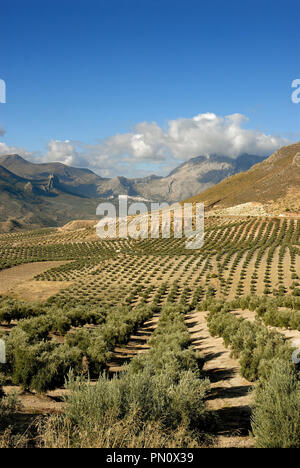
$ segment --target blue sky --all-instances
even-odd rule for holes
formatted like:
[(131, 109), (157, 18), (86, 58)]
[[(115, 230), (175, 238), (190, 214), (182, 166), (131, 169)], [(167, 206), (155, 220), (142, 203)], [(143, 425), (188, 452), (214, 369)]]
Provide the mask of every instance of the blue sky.
[[(219, 132), (232, 130), (220, 119), (233, 114), (243, 114), (250, 122), (236, 124), (235, 133), (240, 127), (253, 130), (252, 138), (261, 139), (260, 134), (274, 135), (277, 139), (264, 148), (271, 149), (282, 142), (284, 138), (299, 139), (299, 106), (291, 102), (291, 82), (300, 77), (299, 40), (300, 5), (295, 1), (217, 1), (212, 2), (167, 0), (37, 0), (11, 0), (1, 4), (1, 36), (0, 77), (7, 83), (7, 104), (0, 104), (0, 127), (6, 131), (0, 140), (4, 149), (24, 148), (34, 158), (45, 160), (58, 159), (75, 165), (87, 165), (100, 173), (110, 175), (123, 172), (127, 175), (166, 171), (179, 162), (195, 155), (199, 151), (214, 151), (213, 145), (199, 142), (206, 138), (207, 126), (197, 126), (197, 133), (183, 133), (183, 129), (194, 125), (193, 117), (208, 113), (216, 115)], [(181, 142), (170, 142), (170, 121), (176, 123), (179, 118)], [(224, 154), (237, 153), (225, 139)], [(131, 150), (132, 138), (139, 138), (139, 150)], [(256, 149), (257, 145), (246, 143), (240, 150)], [(143, 128), (135, 126), (148, 122), (145, 138)], [(195, 138), (196, 144), (190, 146), (190, 138)]]

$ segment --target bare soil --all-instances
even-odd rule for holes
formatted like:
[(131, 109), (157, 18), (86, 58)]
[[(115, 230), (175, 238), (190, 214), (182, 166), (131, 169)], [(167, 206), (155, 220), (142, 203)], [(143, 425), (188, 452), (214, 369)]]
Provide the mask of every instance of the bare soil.
[[(58, 413), (62, 411), (64, 403), (62, 397), (68, 393), (64, 388), (57, 389), (53, 391), (48, 391), (45, 395), (38, 394), (35, 392), (24, 392), (20, 386), (6, 385), (8, 386), (3, 387), (6, 395), (16, 394), (20, 409), (19, 415), (27, 415), (36, 416), (40, 415)], [(108, 369), (111, 374), (124, 370), (124, 366), (137, 354), (146, 352), (150, 349), (148, 342), (153, 332), (156, 329), (159, 318), (158, 313), (150, 320), (145, 322), (143, 326), (139, 328), (135, 334), (131, 336), (129, 342), (122, 347), (116, 347), (111, 361), (108, 366)]]
[(37, 275), (51, 269), (67, 263), (66, 261), (50, 261), (46, 262), (39, 262), (24, 264), (4, 270), (0, 272), (0, 294), (6, 295), (29, 301), (42, 301), (46, 300), (53, 295), (72, 284), (72, 282), (66, 281), (62, 282), (46, 281), (33, 281), (33, 278)]
[[(276, 331), (282, 334), (289, 341), (300, 340), (300, 331), (277, 327), (269, 326), (267, 326), (268, 329)], [(254, 311), (238, 309), (234, 311), (232, 313), (238, 317), (241, 317), (253, 323), (256, 319), (256, 315), (255, 311)]]
[(187, 316), (186, 322), (189, 328), (195, 349), (200, 351), (205, 361), (204, 370), (211, 382), (211, 391), (207, 399), (207, 407), (216, 417), (217, 422), (216, 433), (217, 431), (216, 447), (225, 447), (229, 448), (246, 447), (253, 447), (253, 441), (249, 433), (250, 429), (250, 416), (251, 392), (253, 385), (245, 379), (240, 376), (239, 372), (240, 368), (238, 362), (230, 357), (230, 349), (225, 348), (222, 338), (212, 337), (209, 332), (205, 316), (206, 312), (195, 312)]
[(39, 415), (57, 413), (61, 412), (63, 407), (63, 396), (67, 391), (64, 389), (58, 389), (54, 391), (50, 392), (50, 391), (46, 394), (38, 394), (34, 392), (27, 392), (23, 391), (21, 387), (17, 386), (3, 386), (6, 395), (17, 395), (17, 400), (20, 406), (20, 410), (19, 414), (24, 414)]
[(127, 365), (132, 358), (138, 354), (147, 352), (150, 348), (148, 343), (154, 330), (156, 329), (159, 318), (159, 314), (155, 314), (149, 321), (145, 322), (143, 326), (139, 328), (135, 334), (131, 336), (129, 342), (125, 345), (121, 347), (116, 347), (113, 354), (111, 362), (107, 365), (110, 373), (115, 373), (125, 369), (123, 367)]

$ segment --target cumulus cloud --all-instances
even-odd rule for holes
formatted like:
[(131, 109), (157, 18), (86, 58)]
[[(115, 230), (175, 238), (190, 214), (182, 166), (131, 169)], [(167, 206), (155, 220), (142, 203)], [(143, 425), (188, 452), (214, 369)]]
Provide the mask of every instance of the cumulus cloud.
[(122, 156), (126, 155), (135, 160), (153, 160), (162, 161), (172, 157), (177, 160), (186, 160), (199, 155), (219, 154), (235, 158), (244, 153), (250, 153), (258, 155), (265, 155), (271, 153), (288, 140), (282, 138), (243, 128), (248, 119), (243, 114), (234, 114), (223, 117), (218, 116), (212, 113), (198, 114), (192, 118), (181, 118), (169, 121), (167, 130), (163, 130), (155, 123), (139, 123), (131, 133), (114, 136), (109, 138), (98, 146), (99, 155), (106, 154), (117, 156)]
[[(0, 156), (12, 154), (18, 154), (29, 160), (33, 158), (35, 153), (27, 151), (25, 148), (8, 145), (6, 143), (2, 141), (2, 143), (0, 140)], [(6, 132), (4, 128), (0, 126), (0, 137), (4, 136)]]
[(68, 140), (62, 141), (51, 139), (47, 146), (47, 151), (45, 155), (42, 159), (43, 161), (52, 162), (60, 162), (67, 165), (72, 166), (86, 166), (88, 162), (85, 157), (80, 154), (76, 149), (76, 144)]
[(136, 168), (141, 164), (150, 162), (159, 167), (174, 167), (181, 162), (200, 155), (208, 155), (215, 154), (235, 158), (244, 153), (248, 153), (263, 156), (271, 154), (281, 146), (289, 143), (289, 140), (278, 136), (268, 135), (260, 131), (244, 128), (249, 118), (239, 113), (223, 116), (218, 116), (213, 113), (203, 113), (190, 118), (181, 118), (169, 121), (166, 129), (161, 128), (156, 122), (149, 123), (145, 122), (137, 124), (131, 132), (112, 136), (96, 145), (90, 145), (84, 148), (83, 154), (90, 167), (96, 170), (120, 167), (129, 164)]
[(3, 142), (0, 142), (0, 156), (11, 154), (17, 154), (29, 160), (31, 160), (33, 157), (33, 153), (28, 151), (24, 148), (17, 147), (13, 146), (9, 146)]
[[(215, 154), (235, 158), (244, 153), (248, 153), (263, 156), (270, 155), (281, 146), (291, 142), (279, 136), (269, 135), (257, 130), (252, 130), (246, 127), (249, 120), (246, 116), (238, 113), (225, 116), (218, 116), (213, 113), (203, 113), (190, 118), (179, 118), (175, 120), (170, 120), (166, 128), (162, 128), (156, 122), (143, 122), (136, 125), (131, 132), (114, 135), (95, 144), (85, 145), (67, 140), (63, 141), (51, 140), (47, 146), (47, 151), (44, 156), (37, 158), (42, 162), (49, 162), (58, 161), (68, 165), (83, 167), (88, 167), (103, 176), (124, 175), (130, 176), (145, 175), (153, 172), (164, 173), (192, 157)], [(9, 152), (0, 146), (0, 155)]]
[(9, 153), (8, 149), (10, 148), (4, 143), (0, 142), (0, 156), (3, 155), (7, 154)]

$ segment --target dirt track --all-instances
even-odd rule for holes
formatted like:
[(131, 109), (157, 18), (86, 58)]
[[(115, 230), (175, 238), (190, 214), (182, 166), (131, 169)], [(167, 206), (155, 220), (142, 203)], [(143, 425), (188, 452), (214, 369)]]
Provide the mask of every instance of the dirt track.
[(186, 321), (190, 331), (194, 348), (200, 351), (205, 361), (204, 370), (211, 382), (211, 391), (207, 401), (207, 407), (217, 418), (217, 447), (251, 447), (253, 443), (249, 435), (250, 425), (250, 408), (252, 384), (240, 376), (238, 362), (230, 357), (230, 349), (225, 348), (222, 338), (212, 337), (209, 332), (205, 317), (206, 312), (196, 312), (189, 315)]
[(125, 345), (121, 347), (116, 347), (111, 361), (108, 365), (109, 372), (114, 373), (125, 369), (121, 367), (129, 362), (134, 356), (138, 354), (147, 352), (150, 348), (148, 343), (154, 330), (156, 329), (159, 318), (159, 314), (156, 314), (140, 328), (137, 331), (135, 335), (131, 335), (129, 342)]

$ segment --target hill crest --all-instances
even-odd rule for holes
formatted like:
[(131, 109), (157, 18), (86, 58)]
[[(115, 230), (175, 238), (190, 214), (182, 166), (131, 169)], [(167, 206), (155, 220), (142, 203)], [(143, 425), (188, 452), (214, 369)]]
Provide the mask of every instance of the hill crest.
[(294, 144), (282, 147), (268, 158), (245, 172), (238, 174), (232, 176), (200, 194), (187, 200), (190, 202), (204, 202), (207, 210), (223, 209), (251, 202), (263, 204), (268, 211), (277, 214), (284, 212), (300, 212), (299, 199), (300, 201), (300, 170), (295, 169), (300, 167), (300, 142)]

